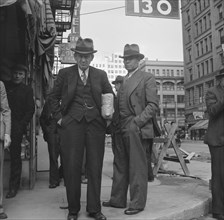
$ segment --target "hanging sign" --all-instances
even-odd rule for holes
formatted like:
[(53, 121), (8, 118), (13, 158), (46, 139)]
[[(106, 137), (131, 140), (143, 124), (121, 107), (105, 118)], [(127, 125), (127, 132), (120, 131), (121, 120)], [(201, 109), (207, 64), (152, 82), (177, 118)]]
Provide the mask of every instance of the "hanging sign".
[(125, 4), (126, 11), (126, 15), (129, 16), (141, 16), (148, 17), (174, 19), (180, 19), (180, 17), (179, 0), (126, 0), (126, 6)]

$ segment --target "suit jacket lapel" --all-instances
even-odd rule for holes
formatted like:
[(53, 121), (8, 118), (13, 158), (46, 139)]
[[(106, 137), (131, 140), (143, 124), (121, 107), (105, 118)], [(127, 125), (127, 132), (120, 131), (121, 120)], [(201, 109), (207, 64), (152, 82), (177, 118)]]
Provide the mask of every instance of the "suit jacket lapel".
[(78, 74), (78, 68), (76, 64), (75, 67), (74, 65), (69, 73), (69, 75), (67, 79), (68, 81), (68, 102), (73, 98), (75, 90), (77, 84), (79, 72)]
[(91, 65), (89, 68), (89, 73), (88, 77), (90, 81), (92, 96), (93, 94), (93, 98), (98, 108), (100, 108), (101, 104), (101, 102), (100, 104), (101, 100), (100, 101), (95, 91), (97, 90), (93, 87), (99, 86), (99, 83), (98, 85), (95, 79), (97, 78), (95, 71), (91, 68)]

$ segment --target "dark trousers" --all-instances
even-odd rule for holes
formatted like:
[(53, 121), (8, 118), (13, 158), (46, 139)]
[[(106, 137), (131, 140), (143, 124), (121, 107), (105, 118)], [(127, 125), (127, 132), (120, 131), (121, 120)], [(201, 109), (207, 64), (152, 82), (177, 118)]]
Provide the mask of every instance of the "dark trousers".
[(105, 135), (105, 125), (103, 119), (99, 118), (92, 121), (88, 122), (83, 118), (80, 122), (73, 120), (68, 124), (63, 126), (58, 130), (60, 135), (60, 142), (64, 176), (65, 183), (69, 210), (69, 213), (78, 213), (80, 209), (81, 185), (81, 179), (84, 149), (86, 146), (86, 166), (88, 179), (87, 188), (87, 205), (86, 210), (90, 213), (96, 213), (101, 211), (101, 204), (100, 200), (101, 188), (102, 170), (104, 153)]
[(23, 129), (19, 123), (18, 122), (14, 122), (12, 125), (11, 136), (10, 155), (10, 172), (9, 185), (9, 189), (18, 190), (20, 186), (20, 182), (22, 169), (21, 148), (21, 144), (23, 136)]
[(152, 155), (153, 139), (150, 139), (149, 142), (149, 144), (146, 148), (147, 159), (148, 167), (148, 180), (150, 181), (154, 180), (154, 176), (152, 166), (152, 161), (151, 159)]
[(116, 206), (126, 206), (127, 194), (128, 187), (130, 186), (130, 199), (129, 208), (140, 209), (144, 209), (146, 203), (147, 197), (148, 171), (146, 151), (146, 147), (149, 145), (149, 140), (144, 140), (142, 139), (136, 124), (132, 121), (133, 117), (131, 117), (126, 120), (122, 122), (122, 145), (118, 154), (120, 156), (114, 158), (115, 162), (115, 166), (113, 183), (111, 195), (111, 203)]
[(47, 140), (48, 145), (49, 159), (50, 164), (49, 175), (49, 183), (52, 184), (58, 184), (60, 181), (60, 177), (58, 163), (58, 159), (60, 154), (60, 150), (59, 139), (58, 134), (53, 132), (49, 132), (48, 137), (48, 142)]
[(213, 147), (209, 146), (209, 148), (211, 156), (211, 163), (212, 179), (211, 183), (212, 201), (212, 213), (224, 215), (224, 146), (220, 147)]
[(125, 208), (127, 204), (127, 193), (129, 181), (128, 180), (126, 173), (126, 171), (128, 175), (128, 162), (127, 164), (128, 158), (128, 153), (124, 147), (122, 136), (120, 132), (114, 132), (112, 135), (112, 148), (114, 156), (113, 165), (113, 179), (111, 193), (110, 203), (115, 207)]

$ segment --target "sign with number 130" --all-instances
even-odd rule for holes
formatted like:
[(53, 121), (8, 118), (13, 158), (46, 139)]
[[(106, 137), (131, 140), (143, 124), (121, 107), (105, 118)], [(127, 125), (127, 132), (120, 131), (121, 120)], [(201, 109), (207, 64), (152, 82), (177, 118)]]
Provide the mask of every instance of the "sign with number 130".
[(126, 0), (126, 15), (129, 16), (142, 16), (149, 17), (166, 18), (180, 19), (179, 6), (179, 0)]

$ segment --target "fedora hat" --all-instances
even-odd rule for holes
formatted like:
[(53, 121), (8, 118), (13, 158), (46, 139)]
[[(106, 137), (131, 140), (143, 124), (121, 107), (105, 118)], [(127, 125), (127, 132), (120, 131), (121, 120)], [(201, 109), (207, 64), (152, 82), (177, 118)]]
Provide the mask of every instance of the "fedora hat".
[(123, 82), (123, 77), (119, 75), (118, 75), (114, 81), (112, 81), (112, 84), (121, 83)]
[(83, 39), (80, 37), (79, 37), (76, 43), (76, 47), (75, 48), (71, 48), (72, 51), (80, 54), (90, 54), (98, 52), (96, 51), (98, 50), (94, 50), (93, 41), (92, 39), (88, 38)]
[(144, 57), (144, 55), (139, 52), (139, 46), (136, 44), (126, 44), (124, 48), (124, 51), (123, 56), (118, 56), (121, 58), (125, 58), (133, 56), (139, 57), (141, 59), (145, 58)]

